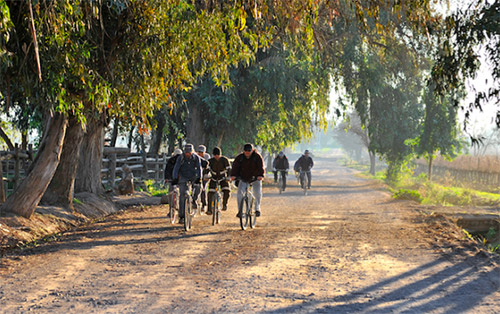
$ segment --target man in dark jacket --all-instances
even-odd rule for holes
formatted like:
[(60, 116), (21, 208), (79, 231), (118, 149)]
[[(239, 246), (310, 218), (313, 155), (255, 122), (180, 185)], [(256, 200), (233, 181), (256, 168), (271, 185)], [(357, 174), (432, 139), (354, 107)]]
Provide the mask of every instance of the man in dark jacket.
[(288, 159), (285, 154), (281, 151), (279, 153), (273, 161), (274, 174), (274, 178), (275, 184), (278, 180), (278, 172), (282, 177), (283, 187), (283, 191), (285, 190), (286, 186), (286, 178), (287, 172), (289, 168), (289, 163)]
[(184, 147), (184, 154), (177, 158), (176, 163), (174, 167), (172, 176), (175, 184), (177, 180), (179, 184), (180, 196), (179, 213), (180, 223), (183, 223), (185, 208), (185, 195), (187, 188), (187, 182), (190, 181), (193, 183), (193, 208), (197, 209), (197, 204), (196, 202), (200, 193), (200, 185), (202, 174), (201, 158), (194, 152), (194, 148), (192, 144), (186, 144)]
[[(211, 179), (209, 183), (208, 196), (209, 203), (209, 207), (207, 211), (207, 215), (211, 215), (214, 208), (210, 208), (210, 202), (212, 198), (216, 191), (217, 180), (220, 180), (228, 177), (230, 173), (231, 166), (228, 158), (222, 155), (220, 147), (215, 147), (213, 150), (213, 157), (208, 161), (209, 165), (208, 164), (209, 171), (211, 175)], [(227, 179), (219, 182), (223, 195), (223, 211), (227, 210), (227, 203), (230, 196), (230, 188)]]
[[(262, 156), (254, 149), (252, 144), (248, 143), (244, 145), (244, 151), (237, 156), (234, 160), (231, 172), (231, 180), (239, 179), (237, 198), (238, 207), (243, 197), (243, 194), (248, 184), (254, 180), (256, 180), (253, 184), (253, 193), (255, 197), (255, 203), (256, 217), (260, 216), (261, 212), (260, 205), (262, 197), (262, 183), (265, 173), (264, 164)], [(238, 208), (238, 218), (239, 214), (240, 208)]]
[(302, 186), (302, 184), (304, 175), (307, 175), (308, 179), (308, 184), (307, 188), (310, 189), (311, 187), (311, 170), (314, 164), (313, 160), (312, 159), (308, 150), (305, 150), (304, 154), (297, 160), (294, 166), (294, 170), (298, 172), (302, 169), (300, 181)]

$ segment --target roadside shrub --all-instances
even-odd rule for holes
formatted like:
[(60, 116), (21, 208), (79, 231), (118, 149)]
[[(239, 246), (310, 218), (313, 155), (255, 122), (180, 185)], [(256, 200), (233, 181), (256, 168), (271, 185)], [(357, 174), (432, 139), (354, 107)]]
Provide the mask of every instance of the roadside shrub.
[(401, 189), (395, 193), (394, 196), (395, 199), (408, 200), (412, 200), (420, 203), (422, 202), (422, 198), (419, 192), (415, 190), (405, 189)]

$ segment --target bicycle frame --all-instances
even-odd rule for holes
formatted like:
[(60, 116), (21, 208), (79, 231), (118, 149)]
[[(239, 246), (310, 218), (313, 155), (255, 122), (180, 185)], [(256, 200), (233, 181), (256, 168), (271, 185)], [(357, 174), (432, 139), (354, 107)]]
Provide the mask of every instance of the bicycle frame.
[(209, 199), (209, 205), (212, 212), (212, 225), (219, 224), (220, 222), (221, 211), (220, 204), (222, 196), (222, 192), (221, 189), (220, 184), (222, 181), (226, 181), (227, 179), (225, 176), (224, 178), (218, 179), (210, 179), (214, 181), (216, 185), (215, 192), (212, 196), (216, 198), (214, 199)]

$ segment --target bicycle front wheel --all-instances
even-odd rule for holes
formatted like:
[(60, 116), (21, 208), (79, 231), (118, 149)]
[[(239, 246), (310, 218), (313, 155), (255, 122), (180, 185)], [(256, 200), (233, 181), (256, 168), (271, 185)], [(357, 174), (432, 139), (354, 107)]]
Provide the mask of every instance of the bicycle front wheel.
[(306, 173), (303, 174), (303, 178), (302, 182), (303, 182), (302, 186), (304, 195), (307, 195), (308, 179), (308, 177)]
[(249, 217), (250, 226), (252, 229), (255, 228), (256, 224), (256, 213), (254, 209), (254, 200), (256, 200), (252, 197), (249, 201), (248, 212), (247, 216)]
[(248, 202), (248, 198), (244, 197), (240, 202), (239, 206), (240, 220), (240, 226), (242, 230), (246, 230), (249, 224), (249, 216), (247, 215), (249, 206)]
[(219, 193), (217, 193), (215, 199), (215, 205), (213, 213), (213, 224), (220, 224), (221, 218), (221, 197)]

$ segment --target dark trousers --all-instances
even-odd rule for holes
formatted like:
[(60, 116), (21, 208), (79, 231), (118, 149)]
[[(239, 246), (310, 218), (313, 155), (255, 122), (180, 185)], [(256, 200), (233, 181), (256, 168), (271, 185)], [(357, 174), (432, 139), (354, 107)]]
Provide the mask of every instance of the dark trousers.
[(286, 179), (287, 171), (285, 170), (278, 170), (274, 171), (274, 179), (276, 183), (278, 180), (278, 172), (280, 172), (282, 177), (283, 185), (283, 189), (287, 188), (286, 187)]
[[(223, 196), (223, 203), (222, 201), (223, 206), (227, 206), (227, 203), (230, 196), (230, 189), (228, 181), (222, 181), (219, 183)], [(212, 180), (210, 180), (208, 187), (208, 197), (209, 201), (211, 197), (216, 192), (216, 188), (217, 182)]]

